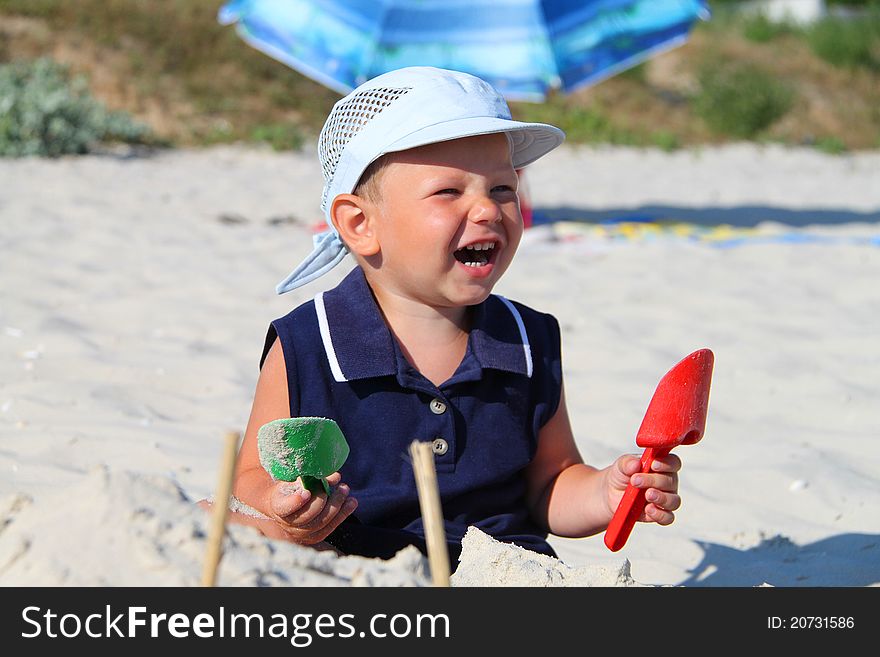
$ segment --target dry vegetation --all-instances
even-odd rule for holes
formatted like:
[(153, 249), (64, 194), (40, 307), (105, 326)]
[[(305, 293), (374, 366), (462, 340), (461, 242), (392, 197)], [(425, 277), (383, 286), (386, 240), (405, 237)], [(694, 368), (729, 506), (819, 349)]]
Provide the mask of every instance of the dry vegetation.
[[(0, 0), (0, 63), (47, 56), (86, 77), (93, 95), (112, 109), (124, 110), (149, 125), (159, 139), (184, 146), (245, 139), (269, 141), (279, 148), (295, 147), (302, 138), (314, 137), (337, 95), (246, 45), (228, 28), (217, 24), (216, 13), (222, 1), (215, 0)], [(804, 38), (796, 33), (778, 35), (762, 44), (747, 40), (735, 20), (717, 18), (696, 28), (689, 43), (626, 73), (570, 95), (554, 94), (545, 105), (513, 104), (515, 116), (561, 124), (573, 141), (600, 141), (669, 147), (724, 141), (732, 137), (712, 131), (694, 110), (694, 96), (700, 92), (700, 72), (708, 65), (723, 67), (733, 62), (755, 66), (793, 90), (791, 105), (786, 114), (750, 138), (851, 149), (880, 148), (880, 71), (871, 67), (835, 67), (815, 55)]]

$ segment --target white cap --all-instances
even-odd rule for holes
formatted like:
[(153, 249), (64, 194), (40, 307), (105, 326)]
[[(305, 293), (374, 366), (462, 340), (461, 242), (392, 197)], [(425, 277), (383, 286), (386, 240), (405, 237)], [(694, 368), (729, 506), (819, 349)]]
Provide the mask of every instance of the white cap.
[(279, 294), (296, 288), (315, 279), (336, 265), (347, 252), (332, 223), (330, 212), (333, 200), (340, 194), (353, 192), (367, 167), (384, 154), (464, 137), (505, 132), (510, 138), (513, 168), (524, 167), (560, 145), (565, 135), (558, 127), (540, 123), (525, 123), (512, 120), (509, 108), (501, 94), (485, 81), (470, 74), (431, 67), (408, 67), (383, 74), (363, 84), (335, 104), (320, 134), (318, 148), (320, 161), (325, 181), (321, 205), (330, 230), (315, 237), (315, 251), (275, 288)]

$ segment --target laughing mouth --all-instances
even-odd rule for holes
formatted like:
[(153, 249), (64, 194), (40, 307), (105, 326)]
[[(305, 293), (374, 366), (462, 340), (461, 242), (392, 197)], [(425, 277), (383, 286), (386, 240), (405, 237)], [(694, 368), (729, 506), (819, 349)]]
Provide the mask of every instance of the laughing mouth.
[(486, 242), (473, 244), (455, 251), (454, 256), (458, 261), (469, 267), (480, 267), (488, 265), (492, 258), (496, 244), (495, 242)]

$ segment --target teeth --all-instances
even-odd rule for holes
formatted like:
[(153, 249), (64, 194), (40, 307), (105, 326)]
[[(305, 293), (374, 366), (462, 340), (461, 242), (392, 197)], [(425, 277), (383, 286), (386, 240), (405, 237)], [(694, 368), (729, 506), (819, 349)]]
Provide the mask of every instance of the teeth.
[(490, 250), (494, 248), (495, 244), (494, 242), (489, 242), (491, 243), (474, 244), (466, 247), (467, 250)]

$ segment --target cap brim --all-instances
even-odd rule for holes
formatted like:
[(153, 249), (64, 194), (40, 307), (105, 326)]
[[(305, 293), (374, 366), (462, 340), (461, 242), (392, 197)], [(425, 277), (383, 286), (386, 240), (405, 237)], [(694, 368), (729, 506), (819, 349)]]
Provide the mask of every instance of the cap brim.
[(426, 145), (455, 139), (486, 134), (510, 133), (513, 145), (512, 162), (514, 167), (519, 168), (530, 164), (557, 147), (564, 141), (565, 133), (555, 126), (539, 123), (528, 123), (494, 117), (473, 117), (456, 119), (439, 123), (423, 128), (400, 139), (383, 149), (383, 153), (395, 152)]

